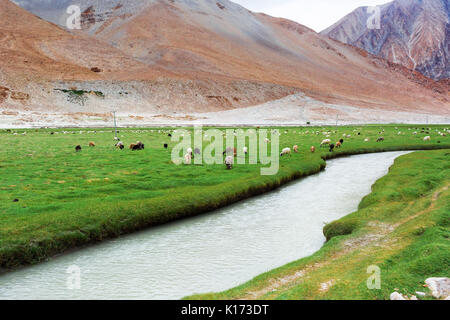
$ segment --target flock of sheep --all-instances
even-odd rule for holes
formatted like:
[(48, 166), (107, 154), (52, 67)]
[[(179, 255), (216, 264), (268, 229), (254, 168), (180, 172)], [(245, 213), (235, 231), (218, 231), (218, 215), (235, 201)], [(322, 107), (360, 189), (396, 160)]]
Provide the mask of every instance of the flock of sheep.
[[(333, 132), (325, 131), (321, 132), (327, 137), (320, 144), (320, 148), (328, 147), (330, 152), (331, 152), (342, 147), (344, 143), (344, 138), (348, 139), (351, 138), (351, 134), (344, 134), (342, 139), (332, 144), (332, 140), (329, 138)], [(222, 153), (225, 157), (224, 163), (227, 169), (232, 169), (237, 152), (236, 148), (228, 148)], [(201, 151), (196, 147), (194, 151), (192, 148), (188, 148), (187, 152), (184, 156), (184, 165), (191, 165), (193, 158), (197, 155), (201, 155)], [(291, 155), (292, 151), (295, 153), (299, 152), (299, 145), (295, 145), (291, 148), (289, 147), (283, 148), (280, 154), (280, 157)], [(146, 147), (142, 142), (138, 141), (138, 142), (130, 144), (129, 149), (133, 151), (142, 150)], [(115, 138), (116, 142), (115, 147), (122, 150), (126, 147), (123, 142), (118, 138)], [(450, 133), (450, 129), (446, 128), (441, 132), (436, 129), (437, 135), (444, 137)], [(380, 136), (375, 142), (381, 142), (385, 141), (384, 134), (385, 130), (381, 128)], [(431, 128), (423, 128), (419, 133), (426, 134), (430, 134)], [(75, 147), (76, 152), (80, 152), (82, 148), (80, 144)], [(316, 147), (311, 145), (310, 150), (311, 154), (316, 151)], [(427, 141), (431, 141), (431, 135), (428, 135), (422, 140)], [(243, 147), (243, 153), (248, 155), (248, 147)], [(95, 147), (95, 142), (89, 142), (89, 147)], [(353, 132), (359, 136), (362, 134), (355, 129)], [(271, 133), (281, 135), (278, 130), (275, 130)], [(312, 131), (311, 134), (320, 134), (320, 131)], [(168, 143), (164, 144), (164, 148), (168, 150)], [(266, 138), (264, 143), (270, 143), (271, 141)], [(417, 135), (419, 131), (414, 131), (412, 135)], [(399, 130), (398, 135), (405, 134), (400, 131)], [(172, 134), (168, 132), (168, 137), (172, 137)], [(364, 141), (369, 142), (369, 138), (365, 138)], [(414, 130), (414, 128), (409, 128), (408, 130)], [(304, 133), (308, 134), (311, 132), (307, 131)], [(419, 130), (417, 127), (415, 130)], [(285, 132), (287, 135), (288, 131)]]
[[(141, 142), (139, 141), (135, 143), (129, 145), (130, 150), (134, 151), (139, 150), (143, 150), (145, 149), (145, 145)], [(123, 143), (124, 142), (118, 141), (115, 145), (116, 148), (123, 150), (125, 147)], [(82, 151), (82, 149), (81, 145), (77, 145), (75, 148), (75, 151), (78, 152)], [(91, 141), (90, 143), (89, 141), (89, 147), (94, 147), (96, 146), (95, 142)]]

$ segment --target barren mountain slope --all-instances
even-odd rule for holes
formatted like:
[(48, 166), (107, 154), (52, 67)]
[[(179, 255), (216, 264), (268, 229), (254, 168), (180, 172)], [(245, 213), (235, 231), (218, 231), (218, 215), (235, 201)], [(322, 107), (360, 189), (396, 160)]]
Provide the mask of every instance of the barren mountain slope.
[[(0, 70), (10, 75), (33, 77), (37, 79), (64, 79), (89, 80), (105, 78), (109, 78), (109, 73), (116, 72), (126, 69), (131, 70), (147, 67), (117, 50), (94, 38), (81, 34), (73, 35), (60, 27), (38, 18), (7, 0), (0, 0), (0, 53), (2, 58), (0, 62)], [(90, 71), (94, 67), (102, 69), (103, 73), (97, 73)]]
[[(445, 114), (450, 114), (448, 86), (445, 82), (438, 84), (420, 74), (370, 55), (363, 51), (320, 35), (305, 27), (291, 21), (253, 13), (238, 5), (226, 0), (142, 0), (81, 0), (83, 34), (103, 42), (107, 52), (115, 52), (129, 56), (131, 67), (118, 65), (106, 76), (103, 72), (93, 75), (98, 81), (86, 82), (82, 81), (62, 82), (57, 85), (67, 88), (75, 85), (78, 89), (100, 91), (105, 94), (103, 99), (90, 99), (85, 103), (91, 109), (101, 109), (104, 104), (119, 104), (130, 111), (163, 113), (224, 110), (239, 107), (255, 105), (301, 91), (324, 102), (378, 109)], [(21, 4), (33, 11), (33, 0), (20, 0)], [(62, 17), (54, 17), (53, 22), (65, 21), (65, 11), (60, 11)], [(102, 60), (103, 53), (98, 54), (92, 53), (93, 59), (99, 57), (96, 67)], [(45, 8), (40, 7), (38, 14), (45, 17)], [(133, 70), (133, 62), (140, 66)], [(57, 50), (58, 45), (52, 45), (52, 50)], [(79, 54), (73, 47), (74, 54)], [(62, 98), (57, 103), (63, 103)]]
[(348, 15), (321, 33), (335, 39), (356, 46), (376, 55), (420, 72), (427, 76), (437, 80), (441, 79), (450, 78), (450, 55), (449, 51), (450, 41), (450, 5), (448, 0), (398, 0), (381, 6), (381, 29), (371, 31), (367, 27), (367, 21), (372, 14), (367, 12), (367, 7), (361, 7)]

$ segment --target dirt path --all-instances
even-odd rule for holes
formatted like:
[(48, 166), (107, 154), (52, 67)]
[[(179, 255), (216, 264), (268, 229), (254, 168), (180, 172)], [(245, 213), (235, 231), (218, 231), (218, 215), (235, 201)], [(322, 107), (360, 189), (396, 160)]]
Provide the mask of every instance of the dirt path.
[[(278, 291), (279, 289), (293, 286), (303, 279), (308, 273), (330, 264), (337, 259), (358, 249), (371, 246), (377, 245), (381, 239), (393, 232), (399, 227), (433, 210), (437, 201), (442, 193), (448, 190), (450, 183), (432, 194), (430, 206), (414, 215), (401, 220), (397, 223), (393, 225), (372, 222), (368, 225), (375, 227), (374, 231), (357, 238), (346, 240), (343, 244), (344, 248), (336, 253), (325, 262), (322, 262), (308, 265), (292, 274), (287, 275), (279, 278), (271, 279), (265, 287), (255, 291), (250, 291), (241, 299), (246, 300), (256, 300), (272, 292)], [(321, 292), (326, 292), (334, 283), (334, 279), (321, 284)], [(415, 202), (411, 202), (408, 207), (412, 206)]]

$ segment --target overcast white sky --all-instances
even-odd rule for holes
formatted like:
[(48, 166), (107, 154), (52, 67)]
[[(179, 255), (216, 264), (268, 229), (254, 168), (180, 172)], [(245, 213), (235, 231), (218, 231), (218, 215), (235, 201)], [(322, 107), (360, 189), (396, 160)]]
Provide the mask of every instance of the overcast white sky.
[(281, 17), (293, 20), (319, 32), (330, 26), (355, 9), (361, 6), (373, 6), (391, 2), (391, 0), (230, 0), (256, 12), (262, 12), (277, 17)]

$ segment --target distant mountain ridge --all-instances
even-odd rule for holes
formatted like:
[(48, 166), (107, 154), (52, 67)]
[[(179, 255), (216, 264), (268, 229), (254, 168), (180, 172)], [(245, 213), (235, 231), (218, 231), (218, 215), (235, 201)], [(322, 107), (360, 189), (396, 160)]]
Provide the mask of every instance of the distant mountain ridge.
[(438, 80), (450, 78), (450, 6), (449, 0), (396, 0), (379, 7), (381, 11), (381, 30), (371, 30), (367, 28), (367, 21), (372, 14), (367, 12), (367, 7), (360, 7), (321, 33), (339, 41), (356, 46), (395, 63), (399, 63), (409, 68), (416, 70), (429, 77)]
[[(14, 107), (74, 109), (96, 112), (120, 105), (122, 110), (151, 113), (211, 112), (253, 106), (299, 93), (328, 104), (345, 105), (369, 109), (417, 112), (450, 113), (448, 85), (437, 83), (416, 72), (371, 55), (362, 50), (318, 34), (310, 29), (292, 21), (252, 12), (228, 0), (79, 0), (82, 30), (68, 30), (64, 28), (67, 6), (73, 3), (66, 0), (15, 0), (23, 9), (8, 0), (0, 0), (0, 55), (12, 57), (13, 64), (6, 59), (0, 60), (0, 80), (6, 88), (13, 89), (14, 85), (30, 96), (29, 100), (20, 105), (8, 98), (2, 102)], [(67, 100), (63, 90), (91, 93), (80, 107)], [(328, 117), (323, 110), (321, 117)], [(95, 92), (104, 93), (96, 97)], [(41, 83), (46, 81), (44, 90)], [(28, 12), (39, 15), (41, 19)], [(19, 20), (25, 23), (13, 23)]]

